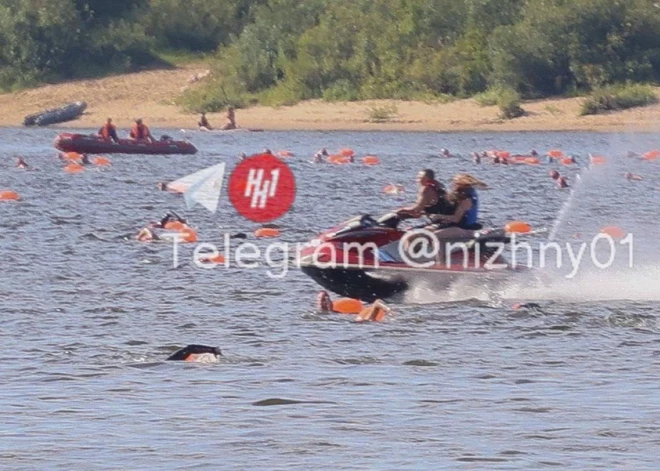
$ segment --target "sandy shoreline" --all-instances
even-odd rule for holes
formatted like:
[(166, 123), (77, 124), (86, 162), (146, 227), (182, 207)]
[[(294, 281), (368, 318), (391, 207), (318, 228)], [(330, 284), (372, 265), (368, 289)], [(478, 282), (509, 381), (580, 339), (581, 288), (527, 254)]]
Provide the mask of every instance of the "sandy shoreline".
[[(498, 107), (481, 107), (471, 98), (443, 104), (386, 100), (340, 103), (329, 103), (318, 100), (310, 100), (293, 106), (274, 108), (259, 106), (236, 111), (236, 120), (240, 127), (268, 130), (371, 131), (428, 131), (449, 132), (472, 131), (587, 131), (610, 132), (655, 132), (660, 130), (660, 104), (602, 115), (579, 117), (581, 98), (565, 98), (533, 101), (522, 104), (528, 115), (512, 120), (501, 120)], [(152, 128), (191, 129), (196, 127), (198, 116), (184, 112), (172, 102), (189, 84), (190, 77), (207, 69), (205, 64), (191, 64), (172, 70), (149, 71), (93, 80), (82, 80), (0, 95), (0, 127), (21, 126), (25, 115), (76, 100), (88, 101), (88, 109), (80, 119), (58, 126), (67, 129), (100, 127), (106, 117), (111, 116), (119, 128), (128, 128), (136, 117), (142, 117)], [(373, 108), (392, 107), (396, 110), (386, 122), (374, 123), (369, 120)], [(212, 125), (219, 126), (225, 122), (223, 113), (207, 115)], [(660, 88), (656, 88), (656, 94), (660, 95)]]

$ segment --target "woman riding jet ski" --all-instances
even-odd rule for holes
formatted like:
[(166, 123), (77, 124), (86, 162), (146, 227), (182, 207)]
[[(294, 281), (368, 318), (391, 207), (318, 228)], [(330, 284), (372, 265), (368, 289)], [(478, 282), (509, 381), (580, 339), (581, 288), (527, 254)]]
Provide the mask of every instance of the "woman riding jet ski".
[[(408, 253), (407, 243), (413, 244), (411, 237), (417, 237), (417, 233), (402, 230), (397, 227), (403, 218), (424, 214), (429, 210), (439, 210), (438, 198), (433, 202), (433, 190), (438, 190), (437, 185), (430, 184), (433, 180), (426, 171), (420, 173), (419, 181), (421, 186), (417, 201), (414, 206), (404, 208), (376, 219), (366, 215), (354, 218), (319, 235), (301, 250), (298, 262), (301, 270), (327, 289), (342, 295), (369, 301), (378, 298), (388, 298), (418, 285), (437, 291), (446, 289), (458, 279), (476, 279), (481, 283), (490, 278), (500, 278), (512, 270), (492, 244), (507, 244), (510, 240), (504, 230), (477, 231), (469, 230), (470, 218), (476, 216), (476, 193), (466, 192), (465, 186), (455, 184), (456, 193), (471, 194), (475, 199), (467, 203), (464, 196), (456, 196), (457, 204), (454, 211), (448, 206), (442, 208), (444, 214), (431, 213), (430, 217), (435, 218), (438, 224), (458, 224), (464, 235), (471, 234), (463, 250), (452, 252), (447, 263), (439, 263), (434, 254), (424, 260), (412, 260)], [(457, 182), (468, 182), (462, 176)], [(478, 186), (471, 181), (472, 188)], [(430, 192), (426, 187), (434, 187)]]

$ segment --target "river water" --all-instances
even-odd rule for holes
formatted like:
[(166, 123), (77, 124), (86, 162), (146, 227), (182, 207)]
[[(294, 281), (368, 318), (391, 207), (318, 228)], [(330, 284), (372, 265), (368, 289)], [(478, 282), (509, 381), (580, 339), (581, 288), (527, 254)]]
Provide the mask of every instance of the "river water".
[[(52, 148), (53, 130), (1, 129), (0, 133), (1, 189), (11, 188), (23, 196), (22, 202), (0, 202), (0, 253), (4, 262), (0, 274), (0, 339), (3, 353), (0, 368), (0, 469), (193, 469), (346, 470), (493, 469), (656, 470), (660, 468), (660, 295), (657, 232), (660, 197), (658, 163), (622, 157), (627, 150), (643, 152), (658, 146), (657, 136), (572, 133), (517, 133), (495, 134), (275, 132), (189, 135), (201, 151), (195, 156), (110, 156), (113, 166), (67, 175)], [(355, 324), (348, 316), (318, 314), (313, 307), (318, 286), (297, 270), (275, 280), (266, 269), (199, 269), (190, 262), (191, 248), (181, 248), (181, 265), (174, 269), (171, 245), (138, 243), (131, 239), (138, 229), (170, 209), (186, 216), (204, 241), (221, 244), (223, 232), (252, 231), (258, 226), (237, 216), (224, 190), (216, 215), (200, 207), (187, 211), (181, 197), (156, 190), (158, 181), (170, 181), (221, 161), (235, 166), (238, 152), (258, 152), (265, 147), (297, 153), (288, 161), (297, 179), (298, 192), (293, 209), (281, 221), (283, 242), (304, 242), (319, 231), (359, 213), (380, 214), (413, 198), (415, 172), (431, 166), (445, 182), (456, 172), (469, 171), (492, 186), (482, 194), (483, 219), (491, 225), (522, 219), (536, 228), (551, 227), (562, 213), (556, 240), (585, 240), (604, 226), (618, 226), (635, 235), (634, 265), (602, 270), (587, 265), (573, 280), (551, 269), (543, 277), (516, 282), (495, 292), (483, 286), (458, 286), (445, 293), (416, 292), (392, 306), (394, 313), (382, 323)], [(580, 171), (554, 165), (476, 166), (467, 158), (439, 158), (442, 146), (466, 156), (472, 151), (496, 148), (519, 152), (557, 148), (576, 155), (584, 168), (588, 151), (607, 156), (606, 165)], [(383, 163), (374, 167), (313, 165), (310, 155), (321, 147), (377, 154)], [(219, 365), (162, 362), (171, 352), (191, 342), (219, 346), (225, 354)], [(557, 167), (577, 189), (568, 207), (570, 190), (557, 190), (547, 172)], [(405, 184), (408, 196), (383, 196), (382, 187), (391, 182)], [(541, 310), (512, 310), (511, 305), (525, 300), (541, 304)], [(23, 155), (36, 171), (14, 169), (16, 155)], [(642, 182), (627, 182), (622, 176), (628, 171), (643, 175)]]

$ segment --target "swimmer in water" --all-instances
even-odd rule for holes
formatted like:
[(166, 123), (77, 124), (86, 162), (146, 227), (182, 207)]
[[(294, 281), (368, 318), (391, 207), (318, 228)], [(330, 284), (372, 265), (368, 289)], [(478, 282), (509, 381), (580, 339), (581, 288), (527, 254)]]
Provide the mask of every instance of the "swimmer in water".
[(313, 159), (313, 163), (323, 163), (324, 161), (323, 156), (320, 152), (316, 152), (318, 153), (315, 153)]
[(520, 304), (520, 303), (512, 305), (512, 309), (516, 310), (520, 310), (523, 309), (535, 311), (542, 312), (542, 310), (540, 304), (531, 302), (532, 303), (528, 303)]
[(479, 153), (477, 152), (473, 152), (472, 157), (473, 163), (478, 164), (482, 163), (481, 162), (481, 157)]
[(136, 240), (142, 242), (159, 241), (160, 237), (153, 230), (153, 226), (148, 226), (141, 229), (136, 236)]
[(559, 189), (564, 189), (569, 187), (566, 177), (560, 176), (559, 176), (556, 181)]
[(239, 160), (242, 161), (246, 160), (248, 156), (247, 155), (245, 152), (241, 152), (241, 154), (239, 156)]
[(447, 158), (452, 156), (448, 149), (444, 148), (442, 148), (440, 152), (443, 157)]
[(166, 361), (179, 361), (203, 363), (217, 363), (222, 355), (220, 348), (194, 344), (193, 345), (189, 345), (179, 350), (167, 358)]
[(27, 164), (23, 158), (24, 157), (18, 157), (16, 167), (18, 168), (25, 169), (29, 168), (28, 164)]
[(175, 221), (179, 222), (183, 224), (187, 224), (186, 220), (182, 218), (172, 211), (171, 213), (166, 213), (162, 219), (158, 223), (154, 224), (152, 224), (153, 227), (164, 228), (167, 223), (170, 222)]
[[(371, 305), (366, 307), (359, 313), (355, 319), (355, 322), (374, 321), (382, 321), (386, 313), (390, 313), (391, 309), (382, 300), (378, 299)], [(335, 312), (333, 309), (333, 303), (327, 291), (320, 291), (317, 297), (317, 309), (322, 312)]]
[(81, 157), (81, 164), (86, 165), (91, 165), (91, 160), (90, 162), (89, 158), (87, 154), (82, 154)]
[(550, 177), (554, 180), (557, 180), (560, 176), (559, 172), (556, 170), (551, 170), (549, 173)]
[(266, 148), (265, 148), (262, 153), (264, 154), (273, 155), (272, 151), (270, 150), (272, 149)]
[(538, 153), (535, 149), (531, 149), (530, 152), (530, 156), (534, 157), (538, 157), (539, 155)]
[(624, 175), (627, 180), (630, 181), (642, 181), (643, 179), (643, 177), (639, 175), (628, 172)]
[(326, 148), (323, 148), (316, 153), (318, 153), (325, 157), (329, 156), (329, 154)]

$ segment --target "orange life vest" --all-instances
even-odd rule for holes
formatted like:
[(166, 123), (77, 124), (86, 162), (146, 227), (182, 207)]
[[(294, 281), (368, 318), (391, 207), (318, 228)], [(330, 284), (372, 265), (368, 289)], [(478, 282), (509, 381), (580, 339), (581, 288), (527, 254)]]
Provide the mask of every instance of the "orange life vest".
[(100, 134), (102, 138), (107, 140), (111, 138), (114, 135), (116, 135), (116, 127), (112, 124), (110, 124), (106, 123), (101, 129), (101, 130)]
[(141, 139), (145, 139), (150, 135), (149, 130), (147, 126), (143, 124), (139, 125), (138, 123), (134, 124), (132, 129), (130, 133), (131, 138), (140, 140)]

